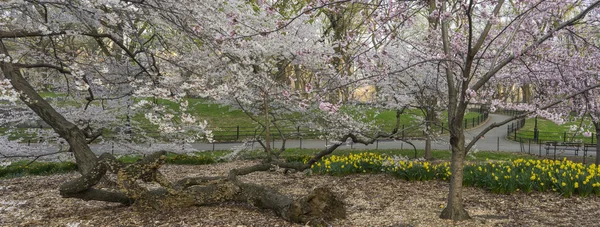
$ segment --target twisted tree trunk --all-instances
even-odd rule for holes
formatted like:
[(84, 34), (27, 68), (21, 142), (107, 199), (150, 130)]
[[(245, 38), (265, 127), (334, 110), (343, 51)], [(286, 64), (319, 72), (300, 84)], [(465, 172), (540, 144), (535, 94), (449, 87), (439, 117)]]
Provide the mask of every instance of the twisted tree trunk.
[[(131, 204), (139, 208), (145, 208), (162, 209), (166, 207), (197, 206), (215, 204), (232, 201), (248, 203), (256, 207), (271, 210), (284, 219), (292, 222), (315, 225), (322, 225), (333, 219), (346, 217), (344, 205), (328, 188), (317, 188), (307, 195), (298, 199), (294, 199), (271, 188), (239, 181), (236, 176), (247, 174), (255, 171), (268, 170), (271, 165), (262, 163), (258, 165), (231, 171), (228, 176), (187, 178), (174, 183), (169, 182), (158, 170), (164, 163), (166, 151), (155, 153), (134, 164), (124, 165), (107, 153), (101, 155), (98, 164), (89, 172), (80, 177), (65, 183), (60, 188), (60, 192), (63, 197)], [(117, 175), (117, 183), (120, 191), (114, 191), (93, 188), (108, 171)], [(137, 184), (137, 180), (159, 183), (163, 188), (153, 190), (148, 190)]]
[[(70, 147), (70, 151), (74, 154), (80, 173), (88, 173), (96, 164), (98, 160), (87, 144), (86, 135), (74, 124), (66, 119), (59, 113), (45, 100), (44, 100), (22, 75), (19, 69), (14, 67), (12, 63), (4, 61), (0, 63), (1, 71), (6, 79), (8, 79), (15, 90), (20, 93), (20, 99), (43, 120), (52, 127), (57, 134), (66, 140)], [(8, 51), (0, 40), (0, 53), (8, 55)]]

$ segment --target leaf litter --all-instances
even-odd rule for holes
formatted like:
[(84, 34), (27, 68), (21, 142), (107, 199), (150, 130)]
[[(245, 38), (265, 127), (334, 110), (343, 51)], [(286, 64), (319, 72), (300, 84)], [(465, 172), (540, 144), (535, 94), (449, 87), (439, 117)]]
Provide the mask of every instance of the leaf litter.
[[(311, 175), (304, 173), (285, 173), (279, 170), (270, 172), (256, 172), (240, 178), (244, 181), (277, 188), (282, 193), (297, 197), (307, 194), (309, 190), (321, 186), (329, 187), (344, 200), (347, 210), (347, 218), (329, 223), (333, 226), (593, 226), (598, 225), (600, 214), (600, 197), (594, 196), (584, 198), (576, 196), (569, 198), (564, 198), (558, 194), (550, 192), (516, 193), (508, 195), (495, 194), (480, 188), (465, 187), (463, 191), (465, 207), (473, 219), (457, 222), (439, 219), (439, 215), (446, 204), (448, 183), (440, 181), (410, 182), (382, 174), (359, 174), (343, 176)], [(197, 207), (186, 207), (152, 211), (137, 211), (130, 207), (112, 203), (61, 198), (58, 192), (60, 184), (70, 179), (77, 177), (76, 173), (46, 176), (30, 176), (0, 180), (0, 226), (303, 226), (279, 219), (273, 211), (258, 209), (246, 204), (236, 203), (228, 203)], [(162, 168), (162, 172), (173, 180), (194, 176), (217, 176), (226, 174), (230, 169), (255, 164), (255, 161), (234, 161), (234, 162), (195, 166), (175, 165), (168, 165)]]

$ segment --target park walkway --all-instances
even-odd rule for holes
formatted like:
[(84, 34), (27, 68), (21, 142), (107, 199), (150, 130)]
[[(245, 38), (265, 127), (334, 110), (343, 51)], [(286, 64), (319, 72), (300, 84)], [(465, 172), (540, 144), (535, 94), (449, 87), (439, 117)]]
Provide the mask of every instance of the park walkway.
[[(481, 139), (478, 141), (473, 149), (481, 151), (505, 151), (518, 152), (522, 151), (521, 144), (506, 139), (506, 125), (491, 130)], [(227, 143), (197, 143), (191, 144), (191, 147), (183, 147), (180, 145), (156, 144), (151, 146), (170, 147), (175, 148), (174, 152), (185, 152), (191, 149), (201, 151), (229, 150), (237, 146), (243, 145), (239, 142), (231, 142)], [(390, 140), (381, 140), (376, 143), (368, 145), (347, 143), (337, 149), (412, 149), (413, 147), (406, 142)], [(295, 139), (286, 141), (286, 148), (297, 148), (322, 149), (331, 144), (331, 141), (312, 139), (301, 140)], [(490, 114), (488, 120), (483, 124), (475, 128), (465, 131), (465, 139), (470, 140), (485, 128), (495, 122), (502, 122), (510, 117), (498, 114)], [(98, 153), (104, 152), (123, 153), (129, 152), (116, 147), (111, 147), (109, 143), (108, 145), (92, 145), (92, 150)], [(448, 135), (442, 135), (432, 143), (432, 148), (438, 150), (449, 150)], [(408, 140), (418, 149), (424, 149), (425, 145), (425, 141), (421, 139)], [(281, 147), (281, 141), (275, 141), (273, 144), (275, 148)], [(255, 142), (251, 147), (258, 148), (261, 146)]]
[[(510, 151), (517, 152), (521, 151), (521, 147), (519, 143), (512, 141), (506, 140), (506, 126), (502, 126), (491, 130), (481, 139), (477, 142), (474, 148), (483, 151)], [(382, 140), (377, 143), (368, 145), (356, 144), (346, 144), (338, 149), (411, 149), (412, 146), (403, 141)], [(319, 149), (324, 148), (332, 141), (318, 140), (289, 140), (285, 143), (287, 148), (314, 148)], [(487, 122), (475, 128), (465, 131), (465, 138), (469, 140), (481, 132), (485, 128), (495, 122), (500, 122), (509, 118), (509, 116), (494, 114), (490, 114)], [(432, 142), (432, 148), (438, 150), (449, 150), (448, 135), (444, 135)], [(230, 149), (235, 146), (238, 146), (242, 143), (215, 143), (214, 150), (225, 150)], [(193, 149), (209, 151), (213, 149), (213, 144), (197, 143), (192, 145)], [(425, 140), (410, 140), (409, 142), (413, 143), (417, 149), (424, 149), (425, 145)], [(275, 141), (274, 146), (276, 148), (281, 146), (281, 142)], [(257, 142), (254, 146), (260, 146)]]

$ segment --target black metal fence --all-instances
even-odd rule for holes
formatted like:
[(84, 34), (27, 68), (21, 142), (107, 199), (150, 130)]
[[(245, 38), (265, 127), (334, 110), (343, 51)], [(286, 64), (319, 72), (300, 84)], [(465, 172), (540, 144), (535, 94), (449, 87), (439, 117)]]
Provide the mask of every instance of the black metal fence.
[(525, 124), (525, 119), (519, 119), (521, 120), (514, 121), (507, 125), (507, 137), (509, 137), (509, 139), (512, 135), (515, 139), (517, 134), (519, 129), (523, 128), (523, 127)]
[(578, 156), (582, 157), (582, 162), (587, 164), (588, 157), (592, 156), (590, 152), (597, 152), (596, 145), (595, 143), (569, 142), (552, 141), (548, 141), (544, 143), (540, 143), (532, 139), (528, 139), (520, 138), (517, 140), (520, 144), (521, 152), (540, 156), (554, 159), (554, 160), (569, 156)]
[[(239, 126), (212, 128), (213, 135), (213, 139), (218, 142), (239, 142), (247, 139), (251, 139), (259, 137), (264, 137), (264, 129), (260, 127), (247, 127)], [(318, 138), (325, 133), (297, 126), (295, 127), (281, 128), (278, 130), (272, 126), (270, 133), (272, 138), (281, 138), (281, 133), (287, 139), (311, 139)], [(404, 139), (415, 138), (424, 138), (427, 134), (422, 128), (414, 125), (403, 124), (399, 126), (399, 136)], [(160, 142), (179, 142), (175, 139), (165, 137), (161, 132), (150, 129), (145, 129), (143, 133), (139, 133), (133, 132), (127, 136), (134, 142), (137, 141), (136, 138), (142, 135), (152, 138)], [(463, 119), (463, 127), (466, 129), (476, 127), (486, 121), (490, 115), (481, 108), (474, 108), (469, 111), (481, 113), (479, 116)], [(22, 141), (28, 143), (55, 142), (53, 141), (46, 141), (42, 138), (34, 135), (22, 136)], [(448, 132), (446, 124), (442, 123), (437, 125), (434, 125), (429, 129), (437, 133), (443, 134)], [(111, 135), (105, 135), (103, 139), (111, 140)], [(389, 126), (385, 129), (392, 129)], [(42, 131), (47, 129), (38, 129)], [(205, 141), (197, 141), (200, 142), (207, 142)]]
[(520, 130), (519, 131), (512, 133), (509, 138), (518, 141), (525, 140), (523, 141), (530, 140), (535, 141), (538, 143), (554, 142), (573, 143), (588, 143), (593, 144), (597, 142), (595, 133), (590, 133), (592, 135), (586, 136), (581, 133), (565, 132), (554, 132), (538, 131), (536, 139), (536, 131)]

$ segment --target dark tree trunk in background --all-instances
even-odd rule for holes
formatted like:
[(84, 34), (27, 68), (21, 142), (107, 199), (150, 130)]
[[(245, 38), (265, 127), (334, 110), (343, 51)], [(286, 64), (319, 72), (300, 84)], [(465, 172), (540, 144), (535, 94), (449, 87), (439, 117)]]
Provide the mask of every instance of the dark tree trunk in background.
[(596, 154), (595, 163), (596, 165), (600, 165), (600, 154), (599, 156), (600, 148), (600, 140), (599, 142), (600, 136), (600, 122), (593, 122), (595, 128), (596, 144)]

